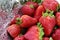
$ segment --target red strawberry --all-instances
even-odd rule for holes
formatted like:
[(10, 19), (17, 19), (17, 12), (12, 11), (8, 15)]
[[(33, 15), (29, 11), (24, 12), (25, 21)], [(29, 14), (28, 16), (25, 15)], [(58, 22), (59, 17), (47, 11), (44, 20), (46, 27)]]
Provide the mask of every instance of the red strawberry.
[(39, 29), (36, 25), (31, 27), (30, 27), (27, 32), (24, 36), (27, 40), (39, 40)]
[(40, 17), (39, 21), (42, 25), (44, 29), (45, 35), (45, 36), (49, 36), (51, 33), (56, 23), (54, 15), (52, 13), (48, 14), (49, 13), (44, 13), (43, 16)]
[(7, 28), (8, 33), (14, 38), (19, 35), (20, 31), (20, 27), (16, 24), (14, 24), (10, 26)]
[(34, 7), (31, 3), (31, 5), (25, 5), (21, 8), (21, 12), (26, 15), (31, 15), (29, 16), (33, 15), (34, 11)]
[(60, 12), (58, 12), (57, 11), (56, 16), (57, 25), (60, 26)]
[(25, 40), (24, 36), (16, 36), (18, 37), (14, 38), (14, 40)]
[(45, 11), (43, 6), (41, 4), (37, 9), (34, 15), (34, 19), (35, 17), (38, 21), (39, 19), (42, 15), (42, 13)]
[(44, 37), (43, 40), (49, 40), (49, 38), (48, 37)]
[(15, 15), (13, 19), (12, 19), (10, 24), (14, 24), (18, 21), (15, 19), (20, 18), (20, 15), (16, 14), (18, 15)]
[(26, 28), (31, 26), (37, 23), (37, 20), (36, 19), (31, 17), (27, 15), (23, 15), (21, 18), (22, 23), (20, 25), (21, 27)]
[(45, 9), (50, 9), (48, 10), (56, 11), (58, 4), (59, 3), (55, 0), (44, 0), (42, 4), (43, 5)]
[(55, 34), (54, 32), (52, 36), (53, 40), (60, 40), (60, 29), (56, 29), (55, 32)]
[(39, 6), (38, 3), (34, 2), (29, 2), (31, 1), (27, 2), (24, 4), (31, 5), (31, 4), (36, 8)]

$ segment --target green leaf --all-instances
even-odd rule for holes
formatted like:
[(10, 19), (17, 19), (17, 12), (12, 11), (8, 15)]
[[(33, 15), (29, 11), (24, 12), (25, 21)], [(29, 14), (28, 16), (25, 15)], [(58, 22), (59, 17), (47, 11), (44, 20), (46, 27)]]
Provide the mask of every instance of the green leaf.
[(44, 0), (38, 0), (35, 2), (40, 3), (44, 2), (42, 1)]
[(18, 25), (22, 23), (22, 22), (20, 18), (16, 18), (16, 24), (18, 24)]
[(40, 30), (39, 35), (39, 40), (43, 40), (42, 39), (44, 35), (44, 33), (42, 25), (39, 23), (37, 23), (38, 28), (39, 26), (39, 32)]
[(51, 36), (49, 40), (53, 40)]

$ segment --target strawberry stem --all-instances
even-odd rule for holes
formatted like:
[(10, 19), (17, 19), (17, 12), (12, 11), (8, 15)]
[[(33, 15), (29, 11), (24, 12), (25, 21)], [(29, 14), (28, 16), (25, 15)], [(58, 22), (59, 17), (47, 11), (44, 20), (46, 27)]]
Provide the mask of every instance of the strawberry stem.
[(31, 4), (30, 3), (30, 8), (34, 8), (35, 7)]
[(20, 18), (16, 18), (16, 24), (18, 24), (18, 25), (22, 23), (22, 22)]
[(39, 40), (42, 40), (44, 35), (44, 33), (42, 25), (39, 23), (37, 23), (38, 28), (39, 26), (39, 32), (40, 30), (39, 35)]

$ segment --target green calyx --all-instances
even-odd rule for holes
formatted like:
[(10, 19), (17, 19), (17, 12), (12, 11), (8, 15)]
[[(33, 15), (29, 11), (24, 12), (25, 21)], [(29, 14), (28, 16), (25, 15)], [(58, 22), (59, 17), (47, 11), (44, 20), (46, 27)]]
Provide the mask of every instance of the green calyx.
[(39, 32), (40, 30), (39, 35), (39, 40), (42, 40), (44, 35), (44, 33), (42, 25), (39, 23), (37, 23), (38, 28), (39, 26)]
[(22, 22), (20, 18), (16, 18), (16, 24), (18, 24), (18, 25), (22, 23)]
[(53, 13), (55, 12), (52, 11), (47, 9), (45, 13), (42, 14), (44, 18), (45, 17), (50, 16), (50, 17), (54, 17)]
[(30, 6), (29, 4), (30, 8), (34, 8), (34, 7), (31, 3)]

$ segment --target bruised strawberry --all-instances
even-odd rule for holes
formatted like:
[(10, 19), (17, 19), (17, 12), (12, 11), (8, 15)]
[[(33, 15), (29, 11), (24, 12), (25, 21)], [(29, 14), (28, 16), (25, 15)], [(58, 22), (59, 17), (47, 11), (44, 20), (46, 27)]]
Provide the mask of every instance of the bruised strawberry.
[(16, 36), (18, 37), (14, 38), (14, 40), (25, 40), (24, 36)]
[(54, 27), (56, 23), (55, 16), (54, 18), (53, 11), (52, 11), (48, 14), (49, 13), (44, 13), (43, 16), (40, 17), (39, 21), (42, 25), (44, 29), (45, 35), (45, 36), (49, 36), (51, 34)]
[(49, 38), (48, 37), (44, 37), (43, 40), (49, 40)]
[(26, 28), (31, 26), (37, 23), (37, 20), (36, 19), (31, 17), (27, 15), (23, 15), (21, 18), (22, 23), (19, 25), (23, 28)]
[(21, 29), (20, 29), (19, 25), (15, 24), (13, 24), (7, 28), (8, 33), (14, 38), (19, 35)]
[(36, 25), (31, 27), (30, 27), (27, 32), (24, 36), (27, 40), (39, 40), (39, 29)]
[(31, 3), (31, 5), (25, 5), (21, 8), (21, 12), (26, 15), (30, 15), (30, 16), (34, 14), (34, 7)]
[(26, 2), (25, 4), (30, 5), (32, 4), (36, 9), (39, 5), (37, 4), (39, 3), (28, 1), (30, 2)]
[(57, 25), (60, 26), (60, 12), (58, 12), (57, 11), (56, 16)]
[(48, 10), (56, 11), (56, 10), (58, 6), (58, 2), (55, 0), (44, 0), (42, 4), (43, 5), (45, 9), (50, 9)]
[(16, 14), (18, 15), (15, 15), (13, 19), (12, 19), (10, 24), (14, 24), (18, 21), (15, 19), (20, 18), (20, 15)]
[(38, 21), (40, 17), (41, 17), (43, 12), (45, 11), (43, 6), (41, 4), (36, 10), (36, 11), (34, 15), (34, 19), (35, 17)]
[(60, 40), (60, 29), (56, 29), (52, 36), (53, 40)]

